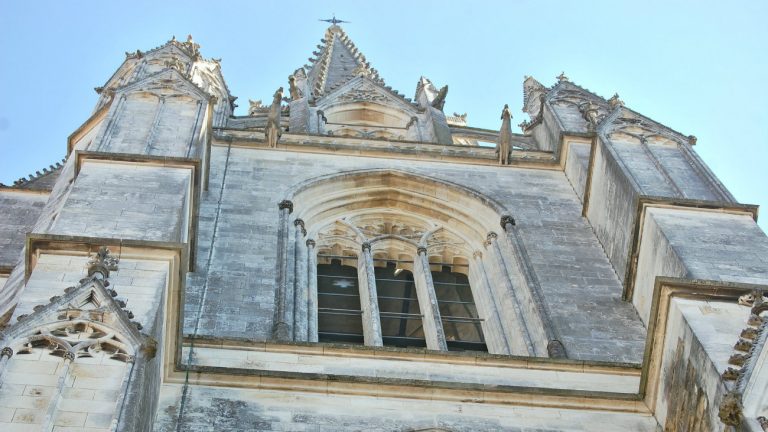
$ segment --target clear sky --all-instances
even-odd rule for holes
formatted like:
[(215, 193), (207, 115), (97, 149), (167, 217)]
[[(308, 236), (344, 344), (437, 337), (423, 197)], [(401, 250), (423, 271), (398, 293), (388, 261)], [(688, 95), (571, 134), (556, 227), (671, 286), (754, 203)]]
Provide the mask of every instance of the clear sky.
[[(124, 59), (124, 51), (147, 50), (166, 42), (174, 34), (180, 39), (191, 33), (206, 57), (223, 58), (222, 67), (227, 84), (240, 103), (237, 114), (244, 114), (250, 98), (268, 101), (277, 86), (287, 86), (287, 76), (306, 62), (328, 26), (317, 19), (336, 17), (352, 22), (342, 26), (390, 86), (412, 98), (418, 78), (424, 74), (438, 86), (450, 85), (445, 112), (467, 113), (470, 126), (496, 129), (500, 126), (499, 113), (506, 102), (513, 108), (514, 124), (522, 120), (522, 80), (530, 74), (546, 85), (554, 84), (556, 75), (564, 70), (573, 82), (607, 98), (617, 91), (627, 106), (685, 134), (698, 136), (697, 152), (741, 202), (768, 206), (768, 103), (760, 96), (768, 69), (768, 1), (497, 1), (489, 2), (417, 1), (346, 2), (258, 1), (226, 2), (196, 1), (0, 1), (0, 182), (6, 184), (60, 160), (66, 152), (66, 137), (88, 118), (98, 98), (93, 88), (104, 84)], [(768, 228), (768, 215), (759, 222)]]

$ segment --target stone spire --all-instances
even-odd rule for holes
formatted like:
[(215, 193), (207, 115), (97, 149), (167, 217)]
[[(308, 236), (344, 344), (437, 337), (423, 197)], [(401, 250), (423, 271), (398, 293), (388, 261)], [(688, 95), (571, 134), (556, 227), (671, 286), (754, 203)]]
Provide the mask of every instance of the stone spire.
[(308, 75), (309, 84), (312, 94), (317, 97), (324, 95), (340, 85), (359, 75), (364, 75), (384, 86), (383, 80), (379, 76), (377, 71), (370, 66), (370, 64), (340, 26), (333, 24), (327, 30), (321, 44), (317, 46), (318, 50), (313, 52), (313, 56), (309, 60), (311, 64), (304, 67), (309, 70)]

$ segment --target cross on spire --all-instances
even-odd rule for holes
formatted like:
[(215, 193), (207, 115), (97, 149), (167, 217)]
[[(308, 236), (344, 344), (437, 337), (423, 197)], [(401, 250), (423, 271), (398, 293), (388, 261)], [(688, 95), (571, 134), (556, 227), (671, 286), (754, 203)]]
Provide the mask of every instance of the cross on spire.
[(340, 23), (350, 23), (350, 22), (337, 19), (335, 16), (335, 14), (333, 14), (332, 19), (319, 19), (319, 21), (331, 23), (333, 25), (337, 25)]

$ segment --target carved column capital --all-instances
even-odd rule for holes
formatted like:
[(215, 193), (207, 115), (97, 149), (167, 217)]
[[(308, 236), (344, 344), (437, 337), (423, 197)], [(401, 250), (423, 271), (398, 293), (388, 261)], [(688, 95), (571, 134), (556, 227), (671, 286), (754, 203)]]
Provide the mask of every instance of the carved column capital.
[(305, 228), (305, 224), (303, 220), (299, 218), (298, 218), (294, 220), (294, 226), (299, 227), (300, 227), (301, 231), (303, 236), (306, 236), (307, 232)]
[(63, 359), (72, 362), (75, 360), (75, 355), (73, 352), (69, 351), (68, 351), (63, 354)]
[(421, 245), (417, 247), (417, 254), (427, 254), (427, 247), (422, 245)]
[(4, 356), (8, 356), (6, 357), (11, 358), (13, 355), (13, 349), (7, 346), (1, 349), (0, 352), (0, 359)]
[(502, 215), (500, 221), (501, 228), (506, 231), (507, 230), (506, 226), (507, 224), (511, 224), (512, 226), (516, 225), (516, 222), (514, 218), (510, 215)]
[(293, 212), (293, 205), (292, 201), (288, 200), (283, 200), (278, 204), (279, 210), (288, 209), (289, 214)]
[(314, 247), (316, 246), (316, 242), (312, 239), (308, 239), (306, 242), (307, 247), (315, 248)]
[(362, 251), (370, 251), (371, 249), (371, 243), (369, 242), (363, 242), (361, 247)]

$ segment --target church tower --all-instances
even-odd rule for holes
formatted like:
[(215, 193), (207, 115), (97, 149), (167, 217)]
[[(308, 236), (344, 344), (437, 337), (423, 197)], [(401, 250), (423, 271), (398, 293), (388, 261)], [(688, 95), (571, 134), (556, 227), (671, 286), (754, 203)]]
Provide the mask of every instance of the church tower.
[(607, 99), (577, 85), (562, 73), (550, 86), (528, 76), (523, 83), (525, 121), (513, 130), (513, 109), (501, 106), (498, 131), (468, 126), (468, 115), (443, 112), (449, 89), (420, 76), (412, 99), (389, 87), (334, 17), (306, 65), (293, 71), (267, 104), (250, 99), (247, 115), (237, 115), (218, 60), (204, 58), (192, 36), (150, 50), (126, 53), (124, 62), (101, 88), (93, 114), (68, 137), (66, 160), (0, 191), (0, 430), (165, 431), (251, 430), (532, 431), (768, 431), (768, 284), (768, 237), (756, 226), (757, 206), (738, 203), (694, 151), (696, 140), (631, 109), (616, 95)]

